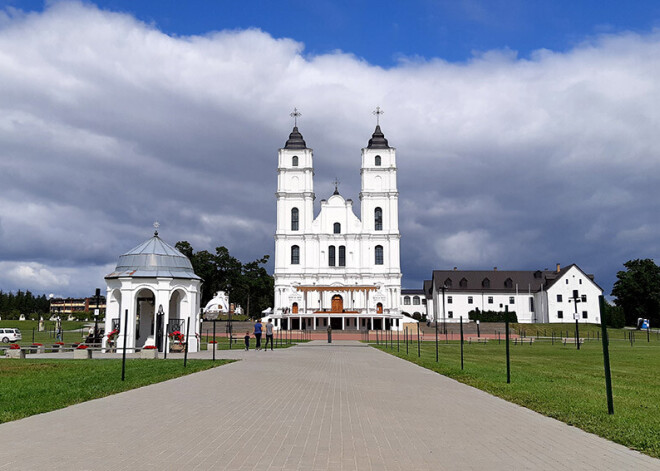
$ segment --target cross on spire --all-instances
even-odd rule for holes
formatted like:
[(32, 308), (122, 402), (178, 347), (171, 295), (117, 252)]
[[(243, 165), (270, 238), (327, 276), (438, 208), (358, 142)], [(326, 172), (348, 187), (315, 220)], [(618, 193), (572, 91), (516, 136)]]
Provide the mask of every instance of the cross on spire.
[(297, 118), (301, 116), (303, 114), (299, 112), (295, 106), (294, 109), (292, 113), (290, 113), (290, 116), (294, 118), (294, 127), (297, 127)]
[(158, 229), (160, 226), (159, 222), (157, 221), (156, 220), (153, 224), (154, 229), (155, 227), (154, 236), (157, 236), (158, 234)]
[(379, 121), (380, 115), (384, 114), (384, 111), (379, 107), (381, 106), (377, 106), (375, 110), (371, 113), (374, 114), (376, 116), (377, 120), (377, 125), (379, 125)]
[(339, 194), (338, 190), (338, 186), (340, 183), (340, 182), (337, 177), (336, 177), (333, 183), (335, 187), (334, 195), (335, 194)]

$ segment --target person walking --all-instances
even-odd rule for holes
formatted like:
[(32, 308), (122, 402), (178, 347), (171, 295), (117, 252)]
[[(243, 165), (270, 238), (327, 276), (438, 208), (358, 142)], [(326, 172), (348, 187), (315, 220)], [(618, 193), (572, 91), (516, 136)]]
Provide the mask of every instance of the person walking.
[(262, 326), (261, 321), (259, 318), (256, 323), (254, 325), (254, 335), (256, 340), (256, 344), (255, 349), (257, 350), (261, 350), (261, 346)]
[(273, 326), (271, 318), (270, 320), (269, 318), (268, 322), (265, 327), (266, 329), (266, 337), (265, 350), (269, 349), (268, 348), (269, 343), (270, 341), (271, 351), (273, 351)]
[(245, 347), (245, 351), (249, 351), (250, 337), (249, 331), (246, 331), (246, 335), (244, 337)]

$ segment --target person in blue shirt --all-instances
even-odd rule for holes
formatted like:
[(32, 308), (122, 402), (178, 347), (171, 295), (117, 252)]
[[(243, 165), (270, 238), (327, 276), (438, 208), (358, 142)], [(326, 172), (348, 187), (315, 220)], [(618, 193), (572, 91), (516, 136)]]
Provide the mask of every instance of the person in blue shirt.
[(261, 350), (261, 345), (262, 325), (260, 319), (258, 319), (256, 323), (254, 325), (254, 335), (256, 340), (256, 344), (255, 349), (257, 350)]

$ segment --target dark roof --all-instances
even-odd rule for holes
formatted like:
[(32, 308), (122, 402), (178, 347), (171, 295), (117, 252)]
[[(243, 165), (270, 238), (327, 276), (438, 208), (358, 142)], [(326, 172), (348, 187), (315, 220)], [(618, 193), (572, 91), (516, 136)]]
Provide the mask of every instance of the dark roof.
[(288, 139), (285, 144), (285, 149), (307, 149), (306, 144), (301, 133), (300, 133), (298, 129), (295, 125)]
[(401, 292), (402, 295), (423, 295), (425, 294), (423, 290), (421, 289), (402, 289)]
[(370, 149), (386, 149), (390, 148), (387, 140), (384, 136), (379, 125), (377, 125), (371, 139), (370, 139), (367, 147)]
[[(433, 270), (433, 286), (439, 290), (448, 279), (451, 283), (451, 291), (458, 291), (509, 292), (516, 293), (516, 285), (519, 292), (529, 291), (531, 292), (539, 292), (542, 286), (544, 290), (550, 287), (566, 273), (570, 268), (575, 267), (593, 281), (594, 277), (585, 273), (577, 265), (573, 264), (556, 271), (545, 270), (527, 271), (483, 270)], [(460, 286), (463, 281), (465, 286)], [(599, 289), (601, 288), (594, 282)]]

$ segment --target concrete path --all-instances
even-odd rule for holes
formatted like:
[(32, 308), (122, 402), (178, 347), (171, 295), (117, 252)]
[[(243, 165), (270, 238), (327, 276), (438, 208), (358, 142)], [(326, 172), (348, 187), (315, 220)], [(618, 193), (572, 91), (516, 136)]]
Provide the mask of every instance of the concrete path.
[(305, 345), (274, 351), (221, 351), (218, 356), (244, 359), (233, 364), (10, 423), (0, 425), (0, 469), (25, 470), (201, 470), (212, 469), (249, 470), (570, 470), (660, 470), (660, 460), (653, 459), (464, 385), (356, 342), (325, 343), (318, 340)]

